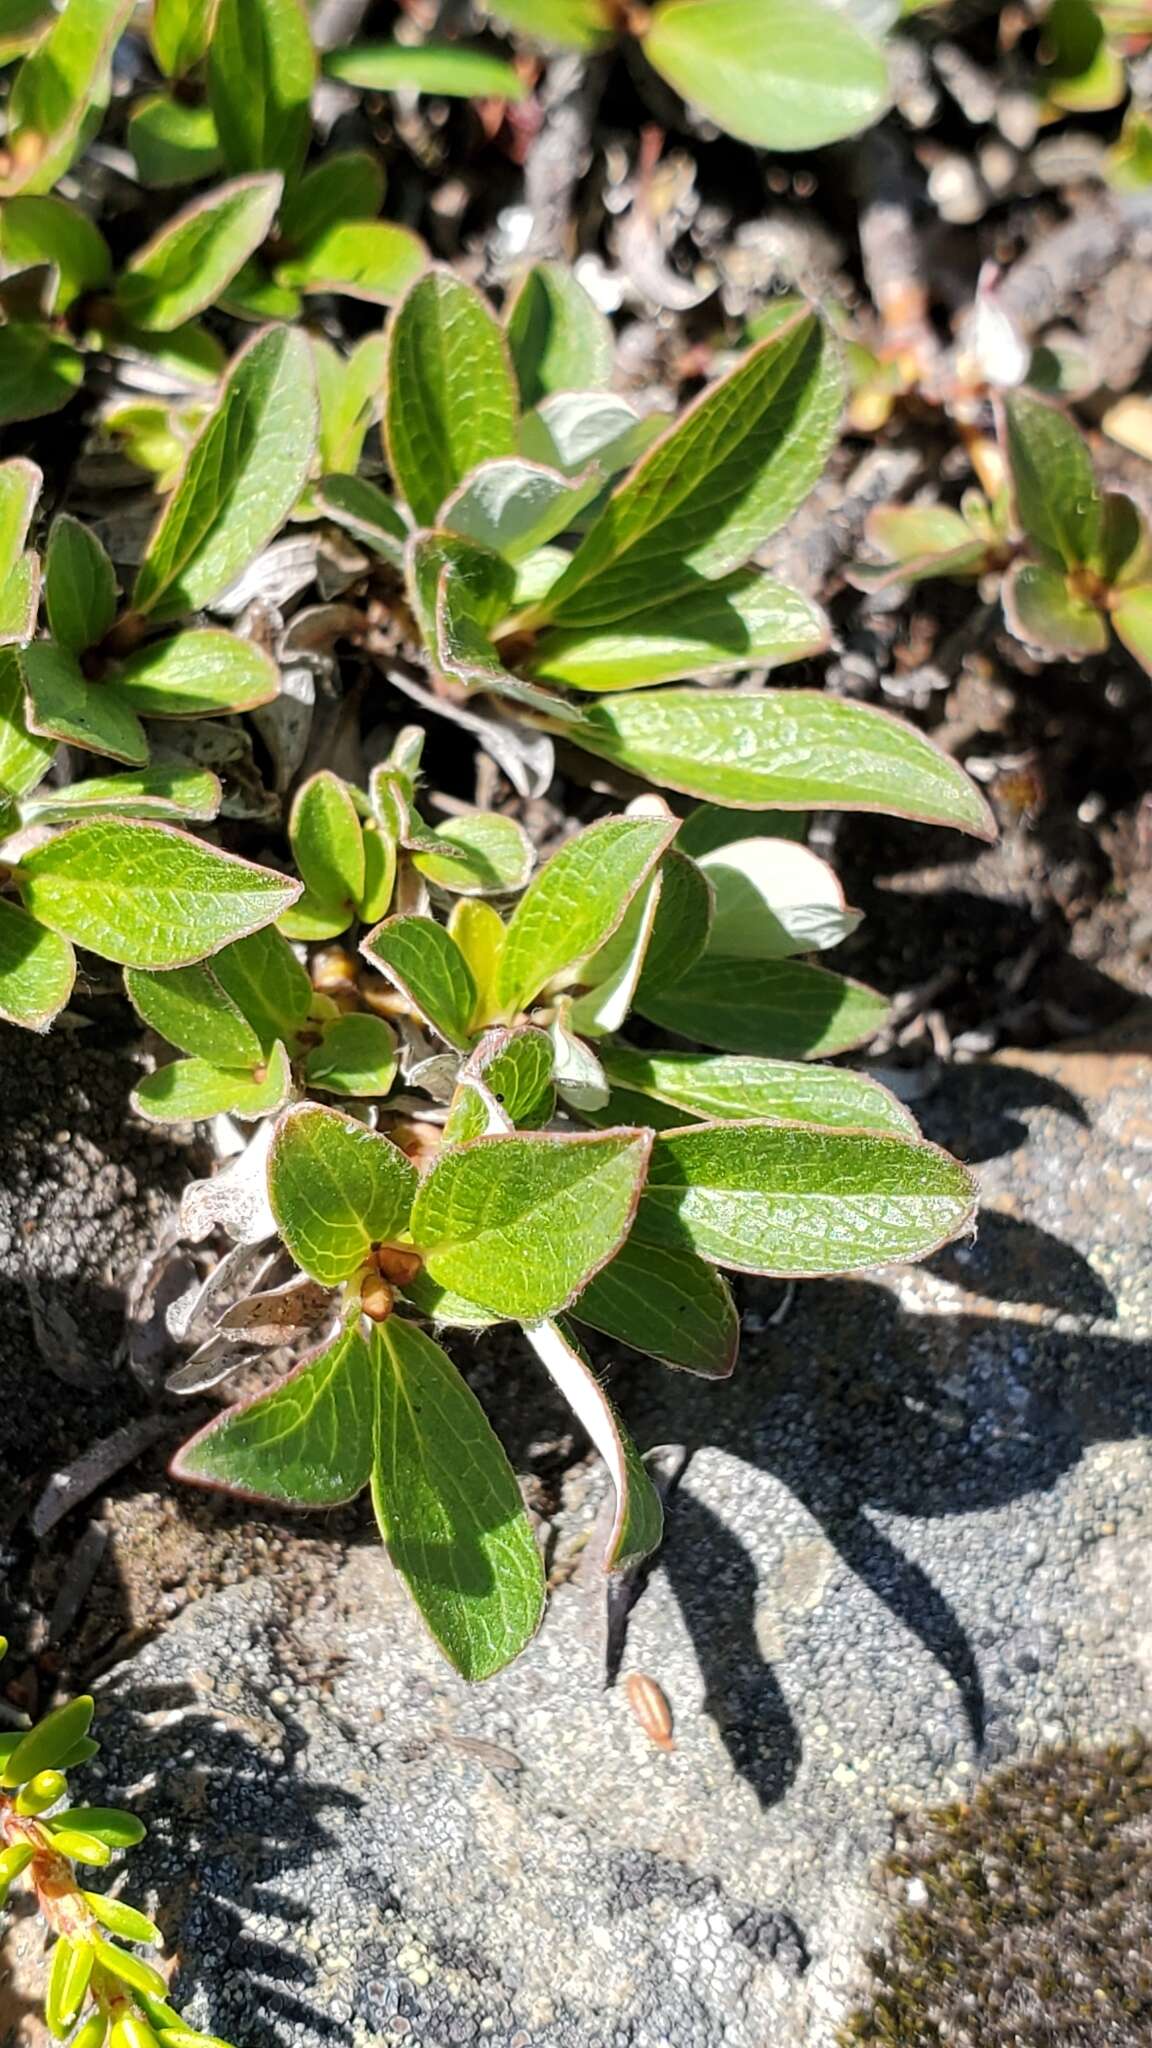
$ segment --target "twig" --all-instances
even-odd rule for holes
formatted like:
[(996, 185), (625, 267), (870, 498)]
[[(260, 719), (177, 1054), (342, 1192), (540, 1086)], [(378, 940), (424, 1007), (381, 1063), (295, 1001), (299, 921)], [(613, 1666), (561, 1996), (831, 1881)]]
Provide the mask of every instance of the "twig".
[(176, 1433), (173, 1418), (167, 1415), (152, 1414), (139, 1418), (92, 1445), (69, 1466), (53, 1473), (30, 1516), (33, 1532), (41, 1540), (78, 1504), (162, 1437)]

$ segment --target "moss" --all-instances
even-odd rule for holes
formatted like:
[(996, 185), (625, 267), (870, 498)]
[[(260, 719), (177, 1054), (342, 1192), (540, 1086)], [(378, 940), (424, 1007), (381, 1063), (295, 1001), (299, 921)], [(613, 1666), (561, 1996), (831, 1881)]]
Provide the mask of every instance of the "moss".
[(1126, 1743), (1099, 1749), (1061, 1748), (992, 1774), (969, 1804), (955, 1804), (903, 1820), (896, 1847), (882, 1869), (885, 1886), (899, 1908), (885, 1942), (869, 1958), (871, 1999), (852, 2014), (840, 2032), (841, 2048), (1097, 2048), (1133, 2048), (1152, 2041), (1152, 1747), (1136, 1735)]

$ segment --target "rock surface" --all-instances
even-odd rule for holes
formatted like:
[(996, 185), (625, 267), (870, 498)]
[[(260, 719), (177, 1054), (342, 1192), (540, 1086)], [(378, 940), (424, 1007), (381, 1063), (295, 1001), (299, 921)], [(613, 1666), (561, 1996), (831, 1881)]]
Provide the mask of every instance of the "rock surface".
[[(800, 1289), (782, 1321), (769, 1321), (779, 1292), (747, 1288), (748, 1337), (736, 1379), (720, 1388), (619, 1360), (615, 1391), (641, 1445), (678, 1441), (691, 1449), (660, 1562), (632, 1613), (623, 1668), (657, 1678), (675, 1713), (675, 1753), (651, 1747), (622, 1688), (603, 1690), (601, 1589), (581, 1550), (601, 1494), (597, 1468), (570, 1464), (554, 1508), (558, 1588), (539, 1641), (512, 1671), (470, 1692), (437, 1659), (366, 1534), (319, 1596), (284, 1577), (257, 1578), (206, 1597), (99, 1687), (104, 1758), (88, 1772), (86, 1797), (134, 1793), (154, 1832), (132, 1859), (134, 1888), (152, 1887), (191, 2016), (244, 2047), (493, 2042), (499, 2048), (825, 2048), (859, 1984), (859, 1959), (882, 1911), (869, 1877), (899, 1805), (963, 1793), (990, 1763), (1066, 1738), (1091, 1740), (1152, 1723), (1152, 1596), (1144, 1563), (1152, 1530), (1152, 1276), (1147, 1255), (1152, 1156), (1147, 1015), (1137, 1015), (1126, 1046), (1014, 1055), (952, 1072), (921, 1112), (929, 1133), (981, 1165), (986, 1209), (979, 1237), (918, 1271)], [(476, 1381), (521, 1468), (543, 1471), (563, 1420), (544, 1392), (526, 1398), (527, 1361), (509, 1351), (479, 1356)]]

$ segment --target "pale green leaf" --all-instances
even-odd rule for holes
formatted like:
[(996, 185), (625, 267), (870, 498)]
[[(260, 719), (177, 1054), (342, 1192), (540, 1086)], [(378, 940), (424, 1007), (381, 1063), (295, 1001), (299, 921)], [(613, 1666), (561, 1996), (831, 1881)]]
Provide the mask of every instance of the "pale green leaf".
[(636, 992), (649, 995), (680, 980), (704, 951), (710, 934), (713, 911), (713, 890), (702, 869), (675, 844), (665, 853), (660, 864), (661, 890)]
[(346, 357), (316, 334), (309, 335), (320, 409), (318, 464), (321, 475), (355, 473), (370, 425), (382, 407), (384, 366), (386, 358), (385, 336), (369, 333)]
[(669, 423), (666, 415), (654, 414), (641, 418), (627, 400), (608, 391), (556, 392), (544, 398), (536, 408), (525, 415), (520, 425), (520, 453), (527, 459), (557, 468), (570, 477), (593, 466), (603, 478), (610, 477), (629, 467), (656, 440)]
[(137, 715), (112, 684), (87, 682), (74, 657), (48, 641), (37, 641), (22, 649), (21, 659), (28, 696), (28, 723), (34, 732), (90, 750), (131, 765), (143, 765), (148, 757), (148, 742)]
[(133, 0), (67, 0), (18, 70), (8, 98), (6, 141), (7, 171), (0, 183), (0, 194), (49, 191), (95, 131), (110, 91), (110, 57), (132, 8)]
[(698, 864), (714, 890), (714, 913), (707, 951), (720, 957), (778, 958), (836, 947), (860, 925), (861, 913), (847, 907), (841, 884), (832, 868), (806, 847), (789, 840), (766, 837), (744, 837), (701, 857)]
[(610, 383), (614, 362), (614, 338), (611, 325), (570, 268), (558, 263), (540, 263), (528, 272), (512, 298), (506, 316), (508, 338), (524, 408), (533, 407), (554, 391), (591, 391)]
[(463, 1050), (468, 1047), (478, 1000), (476, 984), (464, 956), (448, 932), (429, 918), (401, 915), (384, 920), (362, 940), (360, 950), (367, 960), (391, 981), (415, 1011), (441, 1038)]
[(125, 972), (125, 990), (141, 1018), (179, 1051), (217, 1067), (254, 1068), (263, 1061), (264, 1047), (258, 1034), (207, 962), (163, 972), (127, 968)]
[(36, 464), (24, 457), (14, 457), (0, 463), (0, 583), (6, 583), (22, 558), (33, 513), (38, 500), (43, 481), (42, 472)]
[(810, 150), (852, 135), (879, 119), (891, 96), (882, 48), (854, 24), (848, 9), (812, 0), (663, 0), (652, 10), (643, 39), (644, 53), (657, 72), (688, 100), (738, 139), (774, 150)]
[(578, 1418), (608, 1469), (615, 1496), (615, 1511), (604, 1549), (604, 1570), (611, 1571), (633, 1569), (658, 1548), (663, 1536), (663, 1511), (660, 1498), (633, 1443), (576, 1340), (563, 1325), (551, 1321), (527, 1332), (528, 1340)]
[(351, 220), (333, 224), (302, 249), (277, 266), (276, 281), (306, 293), (337, 293), (381, 304), (392, 304), (429, 266), (429, 251), (418, 235), (389, 221)]
[(1074, 660), (1104, 653), (1108, 645), (1108, 619), (1099, 606), (1075, 590), (1065, 569), (1050, 562), (1025, 562), (1014, 565), (1003, 582), (1002, 597), (1007, 624), (1019, 640)]
[(379, 214), (384, 198), (386, 179), (381, 161), (364, 151), (342, 151), (328, 156), (305, 171), (285, 195), (278, 224), (278, 243), (288, 252), (295, 252), (336, 224), (357, 220), (372, 220)]
[(49, 627), (61, 650), (78, 655), (101, 642), (116, 616), (117, 587), (114, 569), (108, 554), (94, 532), (69, 514), (60, 514), (50, 528), (45, 561), (44, 586)]
[(512, 1030), (498, 1029), (486, 1033), (463, 1064), (444, 1127), (444, 1144), (454, 1144), (485, 1133), (490, 1129), (489, 1104), (493, 1105), (506, 1125), (516, 1129), (537, 1128), (549, 1123), (555, 1106), (552, 1047), (546, 1034), (531, 1026)]
[(24, 819), (42, 817), (54, 821), (98, 813), (142, 818), (211, 821), (219, 811), (222, 794), (219, 778), (209, 772), (179, 766), (153, 765), (137, 771), (105, 777), (92, 777), (54, 789), (39, 789), (20, 806)]
[(279, 1044), (273, 1049), (266, 1066), (262, 1064), (254, 1070), (228, 1069), (197, 1058), (179, 1059), (147, 1076), (131, 1094), (132, 1108), (149, 1122), (176, 1123), (209, 1119), (221, 1113), (252, 1121), (281, 1109), (292, 1093), (292, 1075), (285, 1048)]
[(348, 84), (372, 91), (412, 91), (444, 97), (474, 98), (491, 97), (520, 101), (528, 90), (513, 65), (478, 46), (461, 43), (427, 43), (409, 45), (392, 42), (364, 43), (324, 55), (324, 73)]
[(304, 0), (219, 0), (208, 56), (208, 95), (225, 158), (232, 172), (278, 170), (290, 179), (301, 169), (311, 134), (310, 99), (318, 69)]
[(150, 24), (150, 41), (160, 69), (169, 77), (182, 78), (206, 55), (210, 46), (217, 8), (217, 0), (152, 0)]
[(644, 1016), (679, 1035), (732, 1053), (791, 1059), (828, 1057), (864, 1043), (880, 1029), (889, 1014), (885, 1000), (859, 983), (795, 960), (729, 960), (709, 954), (698, 960), (676, 984), (650, 993), (642, 987), (636, 1005)]
[(542, 44), (588, 50), (607, 39), (615, 25), (609, 0), (485, 0), (487, 12), (502, 25), (520, 31)]
[(1088, 447), (1074, 424), (1053, 406), (1018, 391), (1003, 398), (1004, 436), (1017, 516), (1026, 535), (1052, 551), (1070, 568), (1091, 562), (1100, 546), (1103, 530), (1101, 498)]
[(69, 941), (44, 928), (18, 906), (0, 898), (0, 1019), (42, 1033), (66, 1004), (71, 993), (75, 974), (75, 961)]
[(159, 94), (135, 102), (127, 124), (127, 144), (135, 159), (141, 182), (149, 187), (162, 188), (191, 184), (215, 175), (224, 164), (210, 107), (188, 104)]
[(43, 779), (56, 751), (55, 743), (33, 732), (28, 724), (24, 678), (19, 656), (13, 648), (0, 646), (0, 789), (17, 798), (27, 796)]
[(496, 1016), (498, 1008), (497, 980), (506, 931), (502, 918), (491, 904), (480, 900), (464, 898), (454, 902), (448, 921), (448, 932), (462, 954), (475, 985), (477, 996), (472, 1018), (486, 1021)]
[(268, 1192), (275, 1220), (289, 1252), (305, 1272), (324, 1285), (337, 1285), (351, 1277), (364, 1262), (374, 1245), (390, 1242), (407, 1229), (417, 1182), (415, 1169), (391, 1141), (339, 1111), (304, 1102), (286, 1112), (277, 1126), (268, 1162)]
[(315, 1507), (335, 1505), (354, 1498), (368, 1482), (372, 1467), (377, 1405), (375, 1369), (357, 1318), (272, 1390), (214, 1420), (182, 1447), (171, 1467), (176, 1478), (226, 1489), (247, 1497)]
[(213, 973), (257, 1033), (266, 1051), (279, 1037), (292, 1048), (309, 1013), (312, 1001), (312, 987), (307, 973), (280, 932), (270, 923), (216, 952), (213, 959)]
[(350, 1098), (371, 1098), (387, 1096), (397, 1072), (395, 1035), (384, 1020), (368, 1014), (347, 1014), (336, 1018), (325, 1027), (322, 1043), (310, 1050), (305, 1063), (306, 1081), (312, 1088)]
[(509, 1015), (525, 1007), (548, 982), (598, 952), (612, 935), (675, 833), (675, 821), (646, 818), (609, 818), (592, 825), (564, 844), (545, 864), (522, 897), (509, 923), (500, 970), (500, 1000)]
[(218, 628), (192, 629), (146, 645), (119, 669), (114, 680), (118, 694), (140, 715), (151, 718), (204, 716), (224, 712), (241, 712), (263, 705), (277, 695), (280, 674), (270, 656), (256, 642)]
[(495, 552), (511, 563), (519, 563), (571, 524), (599, 486), (595, 476), (590, 483), (573, 481), (557, 471), (513, 457), (480, 464), (446, 501), (440, 513), (440, 524), (449, 531)]
[(281, 196), (283, 180), (275, 173), (237, 178), (196, 199), (165, 223), (128, 261), (118, 278), (115, 296), (127, 319), (140, 328), (163, 332), (174, 330), (214, 303), (270, 231)]
[(569, 1023), (573, 1032), (594, 1041), (620, 1029), (633, 1006), (662, 896), (662, 872), (659, 865), (632, 899), (625, 916), (605, 945), (579, 968), (582, 991), (569, 998)]
[(798, 592), (758, 572), (742, 572), (729, 581), (700, 586), (667, 604), (597, 629), (544, 631), (525, 663), (535, 678), (590, 691), (615, 691), (656, 684), (683, 677), (719, 674), (743, 668), (772, 667), (810, 657), (827, 648), (830, 628), (823, 612)]
[(711, 1263), (743, 1271), (790, 1277), (849, 1272), (891, 1260), (923, 1257), (970, 1225), (975, 1205), (975, 1184), (968, 1170), (933, 1145), (896, 1135), (835, 1132), (795, 1125), (750, 1122), (703, 1125), (656, 1136), (641, 1212), (641, 1231), (653, 1241), (690, 1249)]
[(32, 550), (27, 550), (14, 564), (0, 586), (0, 649), (25, 645), (35, 632), (40, 599), (40, 563), (38, 555)]
[(1111, 621), (1117, 636), (1128, 651), (1146, 672), (1152, 673), (1152, 585), (1141, 585), (1124, 590), (1111, 614)]
[(842, 1128), (917, 1134), (916, 1122), (895, 1096), (878, 1083), (850, 1069), (744, 1055), (714, 1055), (683, 1052), (643, 1051), (615, 1042), (602, 1048), (603, 1065), (613, 1082), (648, 1095), (695, 1118), (732, 1120), (769, 1117)]
[(66, 312), (79, 296), (108, 284), (112, 276), (112, 256), (102, 233), (79, 208), (56, 196), (24, 196), (5, 200), (0, 208), (0, 251), (8, 275), (49, 262), (57, 271), (58, 280), (51, 310), (56, 317)]
[(728, 1378), (735, 1364), (739, 1340), (739, 1322), (728, 1285), (720, 1273), (688, 1250), (643, 1242), (635, 1227), (626, 1242), (577, 1299), (570, 1312), (575, 1319), (668, 1365), (710, 1378)]
[(84, 380), (85, 359), (72, 343), (40, 323), (14, 322), (0, 328), (0, 424), (37, 418), (57, 412), (69, 402)]
[(500, 329), (480, 295), (448, 272), (434, 271), (418, 280), (395, 311), (390, 328), (385, 429), (392, 475), (418, 522), (432, 524), (446, 496), (481, 462), (515, 454), (517, 405), (511, 365)]
[(516, 820), (496, 813), (476, 813), (451, 820), (431, 835), (433, 841), (445, 850), (433, 852), (422, 850), (413, 855), (413, 865), (436, 886), (452, 894), (475, 895), (500, 894), (518, 890), (525, 885), (532, 870), (534, 855), (530, 840)]

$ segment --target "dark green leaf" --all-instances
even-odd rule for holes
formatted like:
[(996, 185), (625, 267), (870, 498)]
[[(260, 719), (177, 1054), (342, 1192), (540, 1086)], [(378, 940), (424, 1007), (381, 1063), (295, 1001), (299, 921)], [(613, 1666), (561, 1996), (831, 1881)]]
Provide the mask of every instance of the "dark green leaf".
[(713, 916), (713, 890), (702, 870), (676, 844), (663, 856), (660, 866), (661, 890), (636, 995), (651, 995), (680, 980), (706, 948)]
[(307, 12), (301, 0), (220, 0), (209, 50), (208, 94), (225, 159), (233, 173), (276, 169), (290, 179), (299, 171), (308, 148), (311, 128), (310, 101), (317, 68)]
[(512, 299), (506, 317), (508, 339), (524, 408), (533, 407), (552, 392), (593, 390), (610, 383), (614, 362), (614, 336), (609, 322), (569, 268), (559, 263), (541, 263), (528, 272)]
[(128, 968), (125, 977), (126, 993), (143, 1020), (180, 1051), (217, 1066), (251, 1068), (261, 1063), (265, 1050), (260, 1037), (207, 962), (160, 973)]
[(84, 358), (70, 342), (41, 324), (12, 323), (0, 328), (0, 424), (36, 418), (56, 412), (68, 403), (84, 380)]
[(1102, 538), (1101, 496), (1086, 443), (1067, 416), (1042, 401), (1016, 391), (1002, 399), (1006, 450), (1019, 522), (1028, 537), (1051, 550), (1070, 568), (1092, 562)]
[(828, 1057), (861, 1044), (874, 1035), (887, 1019), (888, 1007), (884, 999), (862, 985), (816, 967), (791, 960), (725, 960), (709, 954), (696, 962), (674, 986), (638, 996), (640, 1014), (681, 1036), (733, 1053), (792, 1059)]
[(312, 991), (308, 975), (282, 934), (271, 923), (215, 953), (212, 972), (258, 1034), (265, 1051), (279, 1038), (292, 1048), (311, 1007)]
[(447, 931), (429, 918), (401, 915), (387, 919), (366, 936), (359, 947), (367, 960), (387, 977), (431, 1028), (449, 1043), (465, 1050), (469, 1043), (477, 1001), (477, 988), (464, 956)]
[(0, 1019), (37, 1031), (45, 1031), (70, 998), (75, 975), (75, 959), (68, 941), (45, 929), (13, 903), (0, 899)]
[(148, 757), (148, 741), (132, 706), (120, 697), (113, 684), (88, 683), (74, 657), (49, 641), (37, 641), (23, 649), (21, 659), (28, 696), (28, 723), (34, 732), (90, 750), (131, 765), (143, 765)]
[(779, 665), (813, 656), (828, 646), (829, 625), (822, 611), (799, 593), (757, 572), (742, 572), (730, 581), (701, 586), (667, 604), (594, 630), (542, 633), (526, 664), (535, 678), (590, 691), (615, 691), (657, 684), (681, 677), (718, 674), (744, 668)]
[(108, 284), (112, 276), (112, 255), (102, 234), (82, 210), (55, 196), (8, 198), (0, 210), (0, 247), (6, 271), (10, 274), (48, 263), (59, 273), (51, 310), (58, 318), (83, 294)]
[(127, 141), (136, 163), (141, 182), (149, 187), (161, 188), (192, 184), (216, 174), (224, 166), (211, 109), (156, 95), (136, 102), (127, 124)]
[(708, 1377), (725, 1378), (733, 1371), (739, 1342), (739, 1320), (724, 1277), (690, 1251), (642, 1242), (635, 1228), (621, 1248), (572, 1305), (572, 1317), (671, 1366)]
[(0, 788), (13, 797), (22, 797), (34, 790), (44, 777), (56, 751), (55, 743), (31, 731), (27, 719), (24, 677), (19, 655), (14, 648), (0, 647)]
[(350, 1098), (371, 1098), (387, 1096), (396, 1075), (396, 1036), (384, 1020), (367, 1014), (347, 1014), (336, 1018), (326, 1027), (322, 1042), (308, 1053), (304, 1068), (308, 1085), (324, 1092)]
[(512, 372), (502, 334), (482, 298), (450, 273), (435, 270), (416, 282), (393, 314), (390, 330), (385, 427), (392, 474), (418, 522), (432, 525), (445, 498), (479, 462), (515, 454), (517, 406)]
[(57, 516), (50, 530), (46, 555), (44, 584), (49, 627), (60, 648), (77, 655), (101, 642), (116, 616), (117, 590), (115, 574), (110, 558), (94, 531), (67, 513)]
[(362, 151), (346, 151), (330, 155), (307, 170), (284, 197), (278, 228), (280, 242), (289, 250), (299, 250), (336, 224), (356, 220), (373, 220), (379, 213), (384, 200), (385, 178), (382, 163), (374, 156)]

